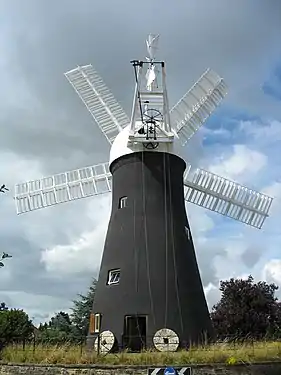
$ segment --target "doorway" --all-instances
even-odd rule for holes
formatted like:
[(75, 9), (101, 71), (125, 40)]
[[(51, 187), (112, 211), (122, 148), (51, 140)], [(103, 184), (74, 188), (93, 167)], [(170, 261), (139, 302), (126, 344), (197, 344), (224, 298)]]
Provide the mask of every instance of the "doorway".
[(124, 327), (123, 344), (124, 348), (128, 349), (133, 352), (139, 352), (146, 348), (146, 342), (147, 320), (147, 316), (141, 315), (132, 315), (130, 316), (125, 316)]

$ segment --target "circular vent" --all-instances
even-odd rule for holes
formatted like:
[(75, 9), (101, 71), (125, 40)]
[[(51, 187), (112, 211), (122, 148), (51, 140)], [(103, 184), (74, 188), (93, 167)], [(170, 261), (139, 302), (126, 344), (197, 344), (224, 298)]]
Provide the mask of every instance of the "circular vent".
[(111, 331), (107, 330), (100, 333), (99, 337), (96, 338), (94, 346), (95, 351), (98, 351), (98, 344), (99, 346), (99, 352), (102, 353), (106, 353), (110, 352), (113, 348), (115, 343), (115, 337), (113, 333)]
[(162, 352), (164, 351), (168, 351), (173, 352), (177, 350), (179, 346), (179, 338), (177, 334), (172, 330), (167, 328), (164, 328), (159, 330), (154, 334), (153, 341), (155, 347), (157, 350)]

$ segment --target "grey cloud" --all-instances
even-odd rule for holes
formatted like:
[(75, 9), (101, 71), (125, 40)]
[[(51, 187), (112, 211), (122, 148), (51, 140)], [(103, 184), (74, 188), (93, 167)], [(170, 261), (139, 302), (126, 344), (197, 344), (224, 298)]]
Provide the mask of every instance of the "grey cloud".
[(242, 260), (246, 266), (250, 269), (254, 267), (257, 264), (264, 252), (264, 251), (260, 246), (256, 245), (251, 245), (243, 252), (241, 256)]
[[(4, 0), (1, 5), (5, 18), (0, 26), (0, 46), (3, 52), (0, 59), (0, 76), (2, 84), (0, 90), (0, 165), (1, 179), (11, 187), (17, 182), (32, 178), (34, 170), (34, 178), (101, 162), (108, 160), (109, 146), (62, 73), (80, 64), (93, 64), (124, 108), (130, 115), (134, 79), (129, 62), (131, 58), (143, 58), (146, 54), (144, 40), (149, 31), (161, 33), (159, 57), (166, 60), (170, 103), (174, 103), (209, 65), (225, 77), (230, 86), (230, 93), (225, 105), (242, 105), (255, 111), (261, 110), (280, 117), (280, 110), (271, 101), (261, 106), (262, 95), (255, 93), (261, 85), (260, 78), (265, 76), (270, 64), (280, 51), (281, 15), (281, 5), (278, 1), (244, 0), (233, 2), (221, 0), (206, 1), (200, 0), (185, 2), (175, 1), (170, 7), (159, 0), (155, 2), (144, 0), (141, 4), (126, 0), (119, 0), (117, 6), (113, 1), (67, 0), (52, 3), (38, 0), (12, 1)], [(105, 209), (100, 206), (99, 199), (83, 200), (36, 212), (16, 218), (11, 194), (1, 197), (1, 212), (5, 220), (0, 229), (1, 243), (5, 250), (13, 251), (13, 258), (0, 273), (0, 298), (15, 306), (23, 299), (30, 299), (27, 308), (38, 316), (46, 316), (53, 309), (67, 308), (67, 302), (74, 298), (77, 293), (86, 290), (92, 276), (96, 276), (97, 265), (93, 263), (93, 271), (54, 278), (41, 261), (41, 251), (48, 247), (70, 243), (84, 231), (96, 230), (100, 216)], [(213, 262), (215, 256), (224, 256), (221, 249), (198, 247), (198, 259), (204, 284), (217, 283)], [(187, 150), (187, 159), (197, 164), (203, 156), (202, 139), (199, 133)], [(45, 296), (47, 303), (32, 308), (38, 296)], [(92, 252), (99, 253), (103, 245), (98, 242)], [(88, 214), (90, 205), (94, 214)]]
[[(60, 2), (54, 7), (39, 1), (29, 0), (24, 5), (18, 1), (6, 5), (6, 13), (9, 25), (8, 30), (11, 70), (10, 85), (14, 84), (13, 76), (21, 78), (34, 101), (34, 109), (30, 105), (21, 116), (14, 111), (14, 116), (8, 118), (13, 128), (17, 128), (18, 142), (13, 143), (12, 136), (1, 137), (3, 143), (27, 154), (37, 156), (44, 165), (47, 153), (53, 162), (61, 157), (68, 158), (74, 150), (79, 150), (82, 163), (87, 161), (87, 154), (90, 163), (97, 158), (97, 153), (106, 156), (105, 143), (101, 144), (101, 137), (76, 95), (63, 76), (63, 72), (79, 64), (93, 63), (129, 113), (131, 107), (133, 76), (129, 63), (132, 57), (141, 57), (145, 55), (144, 38), (150, 30), (152, 17), (155, 31), (160, 32), (162, 37), (159, 55), (166, 59), (168, 64), (168, 79), (172, 104), (203, 71), (209, 65), (223, 74), (231, 86), (230, 97), (234, 103), (245, 104), (245, 93), (239, 103), (240, 94), (246, 91), (249, 105), (254, 92), (259, 90), (258, 76), (263, 73), (266, 62), (276, 54), (276, 43), (281, 31), (278, 15), (279, 5), (273, 2), (265, 4), (259, 1), (243, 3), (243, 12), (239, 11), (240, 2), (234, 4), (218, 0), (210, 4), (203, 1), (176, 4), (168, 10), (155, 5), (138, 26), (139, 14), (131, 2), (120, 1), (118, 7), (113, 7), (110, 1), (97, 2), (83, 1), (84, 6), (78, 6), (75, 1)], [(176, 20), (178, 27), (168, 27)], [(271, 28), (261, 26), (270, 22)], [(143, 10), (149, 5), (143, 2)], [(157, 8), (158, 17), (153, 18)], [(23, 143), (29, 143), (29, 148), (25, 147)], [(99, 21), (106, 16), (106, 22)], [(249, 28), (249, 18), (251, 14), (251, 23)], [(255, 63), (255, 70), (251, 69)]]
[(17, 291), (15, 292), (5, 292), (1, 293), (2, 300), (6, 303), (8, 307), (18, 306), (16, 307), (25, 310), (23, 311), (28, 311), (30, 319), (37, 325), (41, 322), (49, 320), (52, 315), (56, 312), (58, 312), (61, 310), (68, 311), (71, 307), (71, 301), (65, 298), (57, 298), (47, 295), (41, 294), (41, 295), (22, 292)]
[(213, 307), (219, 300), (221, 296), (221, 291), (220, 293), (219, 287), (213, 286), (213, 284), (211, 289), (207, 292), (207, 300), (209, 311), (211, 311)]
[(214, 285), (218, 285), (220, 280), (219, 280), (216, 269), (214, 264), (214, 260), (218, 257), (226, 257), (227, 255), (226, 251), (224, 250), (223, 246), (216, 244), (211, 239), (203, 244), (199, 242), (196, 247), (196, 253), (200, 270), (201, 270), (201, 275), (203, 286), (207, 287), (210, 283)]

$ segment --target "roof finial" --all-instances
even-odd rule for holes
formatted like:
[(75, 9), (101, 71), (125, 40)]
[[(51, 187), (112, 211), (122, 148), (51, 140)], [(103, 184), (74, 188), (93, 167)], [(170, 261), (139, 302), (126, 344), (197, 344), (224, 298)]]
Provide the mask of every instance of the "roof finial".
[(151, 62), (150, 63), (146, 75), (147, 83), (146, 87), (148, 91), (153, 91), (154, 88), (157, 88), (157, 79), (156, 81), (157, 75), (157, 71), (155, 70), (155, 66), (153, 63), (155, 59), (156, 52), (158, 48), (159, 34), (155, 35), (156, 34), (150, 34), (149, 33), (147, 41), (146, 39), (147, 50), (149, 57), (146, 57), (147, 61)]
[(147, 59), (150, 61), (156, 60), (155, 59), (156, 52), (158, 48), (159, 34), (155, 35), (156, 34), (150, 34), (149, 33), (148, 38), (146, 41), (148, 54), (149, 56)]

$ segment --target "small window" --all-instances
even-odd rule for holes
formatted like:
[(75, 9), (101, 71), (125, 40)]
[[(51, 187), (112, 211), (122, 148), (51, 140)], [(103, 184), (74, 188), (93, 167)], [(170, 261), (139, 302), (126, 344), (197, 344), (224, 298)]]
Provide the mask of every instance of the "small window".
[(97, 314), (91, 313), (90, 316), (90, 321), (89, 330), (90, 334), (98, 333), (100, 331), (101, 315), (102, 314)]
[(126, 207), (127, 205), (127, 198), (129, 197), (125, 196), (123, 198), (122, 196), (119, 200), (119, 204), (118, 208), (121, 209)]
[(109, 271), (108, 277), (108, 281), (107, 284), (110, 285), (119, 283), (120, 277), (120, 269), (117, 269)]
[(95, 314), (94, 325), (94, 332), (97, 333), (100, 331), (101, 315), (99, 314)]
[(189, 241), (190, 239), (190, 233), (189, 228), (185, 226), (185, 232), (188, 238)]

